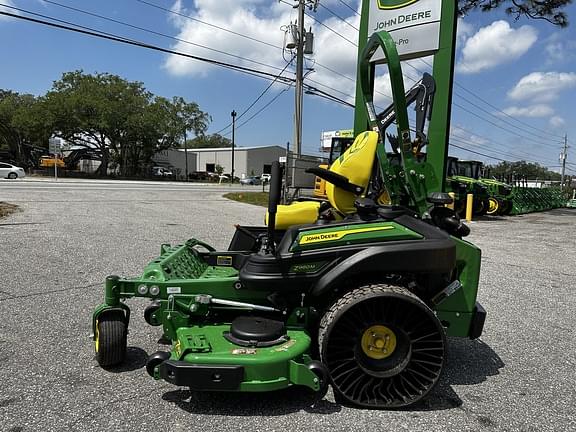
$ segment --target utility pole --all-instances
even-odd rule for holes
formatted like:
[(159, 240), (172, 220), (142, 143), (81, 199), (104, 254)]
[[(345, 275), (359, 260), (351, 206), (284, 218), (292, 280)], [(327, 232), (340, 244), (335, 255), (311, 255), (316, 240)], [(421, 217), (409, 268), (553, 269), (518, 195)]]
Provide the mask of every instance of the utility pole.
[(306, 0), (298, 0), (298, 19), (297, 23), (298, 29), (297, 31), (296, 60), (295, 103), (294, 128), (294, 153), (297, 158), (301, 156), (302, 140), (302, 111), (303, 89), (303, 77), (304, 55), (304, 17), (306, 4)]
[(235, 158), (235, 119), (237, 114), (235, 110), (234, 109), (231, 113), (232, 119), (232, 142), (231, 163), (231, 179), (230, 183), (231, 185), (234, 181), (235, 163), (234, 156)]
[[(305, 8), (307, 7), (315, 12), (318, 6), (319, 0), (296, 0), (297, 4), (293, 7), (298, 9), (298, 18), (295, 26), (291, 25), (288, 27), (292, 30), (296, 27), (295, 32), (291, 35), (293, 39), (287, 48), (296, 50), (295, 93), (294, 130), (293, 156), (292, 179), (292, 185), (296, 177), (296, 161), (300, 158), (302, 151), (303, 88), (304, 70), (304, 54), (313, 54), (313, 36), (312, 31), (306, 32), (304, 24)], [(289, 168), (287, 163), (286, 169)]]
[(185, 181), (188, 182), (189, 180), (189, 172), (188, 159), (187, 136), (187, 131), (185, 127), (184, 130), (184, 139), (185, 159)]
[(563, 188), (564, 187), (565, 171), (567, 155), (567, 151), (568, 147), (567, 142), (567, 134), (565, 134), (564, 141), (564, 145), (563, 150), (560, 156), (562, 162), (561, 183), (561, 188)]

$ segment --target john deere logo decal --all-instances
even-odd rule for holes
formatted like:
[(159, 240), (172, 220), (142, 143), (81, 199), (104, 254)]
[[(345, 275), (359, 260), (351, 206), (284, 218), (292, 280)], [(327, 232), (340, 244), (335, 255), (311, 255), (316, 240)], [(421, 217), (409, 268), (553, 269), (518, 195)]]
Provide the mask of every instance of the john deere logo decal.
[(414, 3), (418, 1), (419, 0), (377, 0), (378, 8), (383, 10), (387, 10), (398, 9), (409, 5)]

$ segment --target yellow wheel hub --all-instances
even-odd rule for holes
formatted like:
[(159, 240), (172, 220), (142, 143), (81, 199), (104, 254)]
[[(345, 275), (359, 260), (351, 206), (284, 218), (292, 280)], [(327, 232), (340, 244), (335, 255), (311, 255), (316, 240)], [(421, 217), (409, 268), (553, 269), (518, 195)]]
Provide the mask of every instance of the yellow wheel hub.
[(386, 326), (378, 325), (374, 325), (365, 330), (362, 336), (361, 343), (361, 347), (364, 353), (370, 358), (378, 360), (389, 357), (395, 350), (396, 346), (396, 336), (394, 332)]
[(99, 329), (98, 320), (96, 320), (95, 333), (95, 338), (94, 342), (95, 346), (95, 352), (98, 353), (99, 349)]
[(489, 201), (489, 205), (487, 213), (490, 214), (497, 212), (499, 205), (498, 201), (496, 199), (490, 198)]

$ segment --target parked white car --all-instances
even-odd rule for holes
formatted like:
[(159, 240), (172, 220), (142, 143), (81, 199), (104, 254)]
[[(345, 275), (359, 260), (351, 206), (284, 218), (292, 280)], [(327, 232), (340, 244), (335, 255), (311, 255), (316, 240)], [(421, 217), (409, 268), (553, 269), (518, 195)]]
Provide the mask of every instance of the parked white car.
[(10, 179), (23, 178), (26, 176), (24, 169), (7, 163), (0, 162), (0, 178), (6, 178)]
[(271, 178), (271, 174), (267, 173), (263, 173), (260, 178), (263, 183), (267, 183), (269, 182)]

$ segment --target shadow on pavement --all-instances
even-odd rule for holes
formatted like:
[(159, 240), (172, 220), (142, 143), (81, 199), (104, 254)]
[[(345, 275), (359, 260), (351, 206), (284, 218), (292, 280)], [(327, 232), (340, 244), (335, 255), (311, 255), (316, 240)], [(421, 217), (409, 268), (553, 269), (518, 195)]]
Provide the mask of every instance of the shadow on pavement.
[[(248, 416), (267, 415), (275, 416), (284, 415), (302, 410), (317, 414), (331, 414), (341, 411), (342, 405), (324, 399), (314, 405), (314, 397), (306, 389), (294, 387), (289, 389), (270, 393), (222, 393), (192, 392), (180, 389), (164, 393), (163, 399), (190, 413), (212, 415)], [(448, 338), (448, 357), (444, 372), (438, 384), (423, 401), (402, 410), (409, 411), (433, 411), (450, 409), (460, 407), (463, 402), (451, 386), (456, 385), (475, 385), (486, 381), (487, 377), (497, 375), (504, 364), (495, 351), (482, 341), (459, 338)]]
[(250, 393), (192, 392), (181, 389), (167, 392), (161, 397), (166, 401), (173, 403), (185, 411), (196, 414), (231, 416), (280, 416), (304, 410), (310, 413), (319, 414), (332, 414), (341, 411), (340, 405), (324, 399), (315, 403), (313, 394), (305, 388), (293, 387), (285, 390), (263, 393)]
[(435, 389), (420, 403), (407, 409), (414, 411), (425, 411), (451, 409), (461, 406), (463, 402), (451, 386), (455, 385), (474, 385), (482, 383), (489, 377), (500, 374), (499, 370), (506, 365), (492, 348), (479, 339), (473, 340), (462, 338), (448, 338), (448, 356), (443, 375)]
[(127, 348), (125, 360), (119, 366), (109, 367), (103, 368), (107, 371), (113, 373), (120, 373), (132, 371), (139, 369), (145, 366), (148, 356), (147, 352), (139, 347), (135, 347), (129, 346)]

